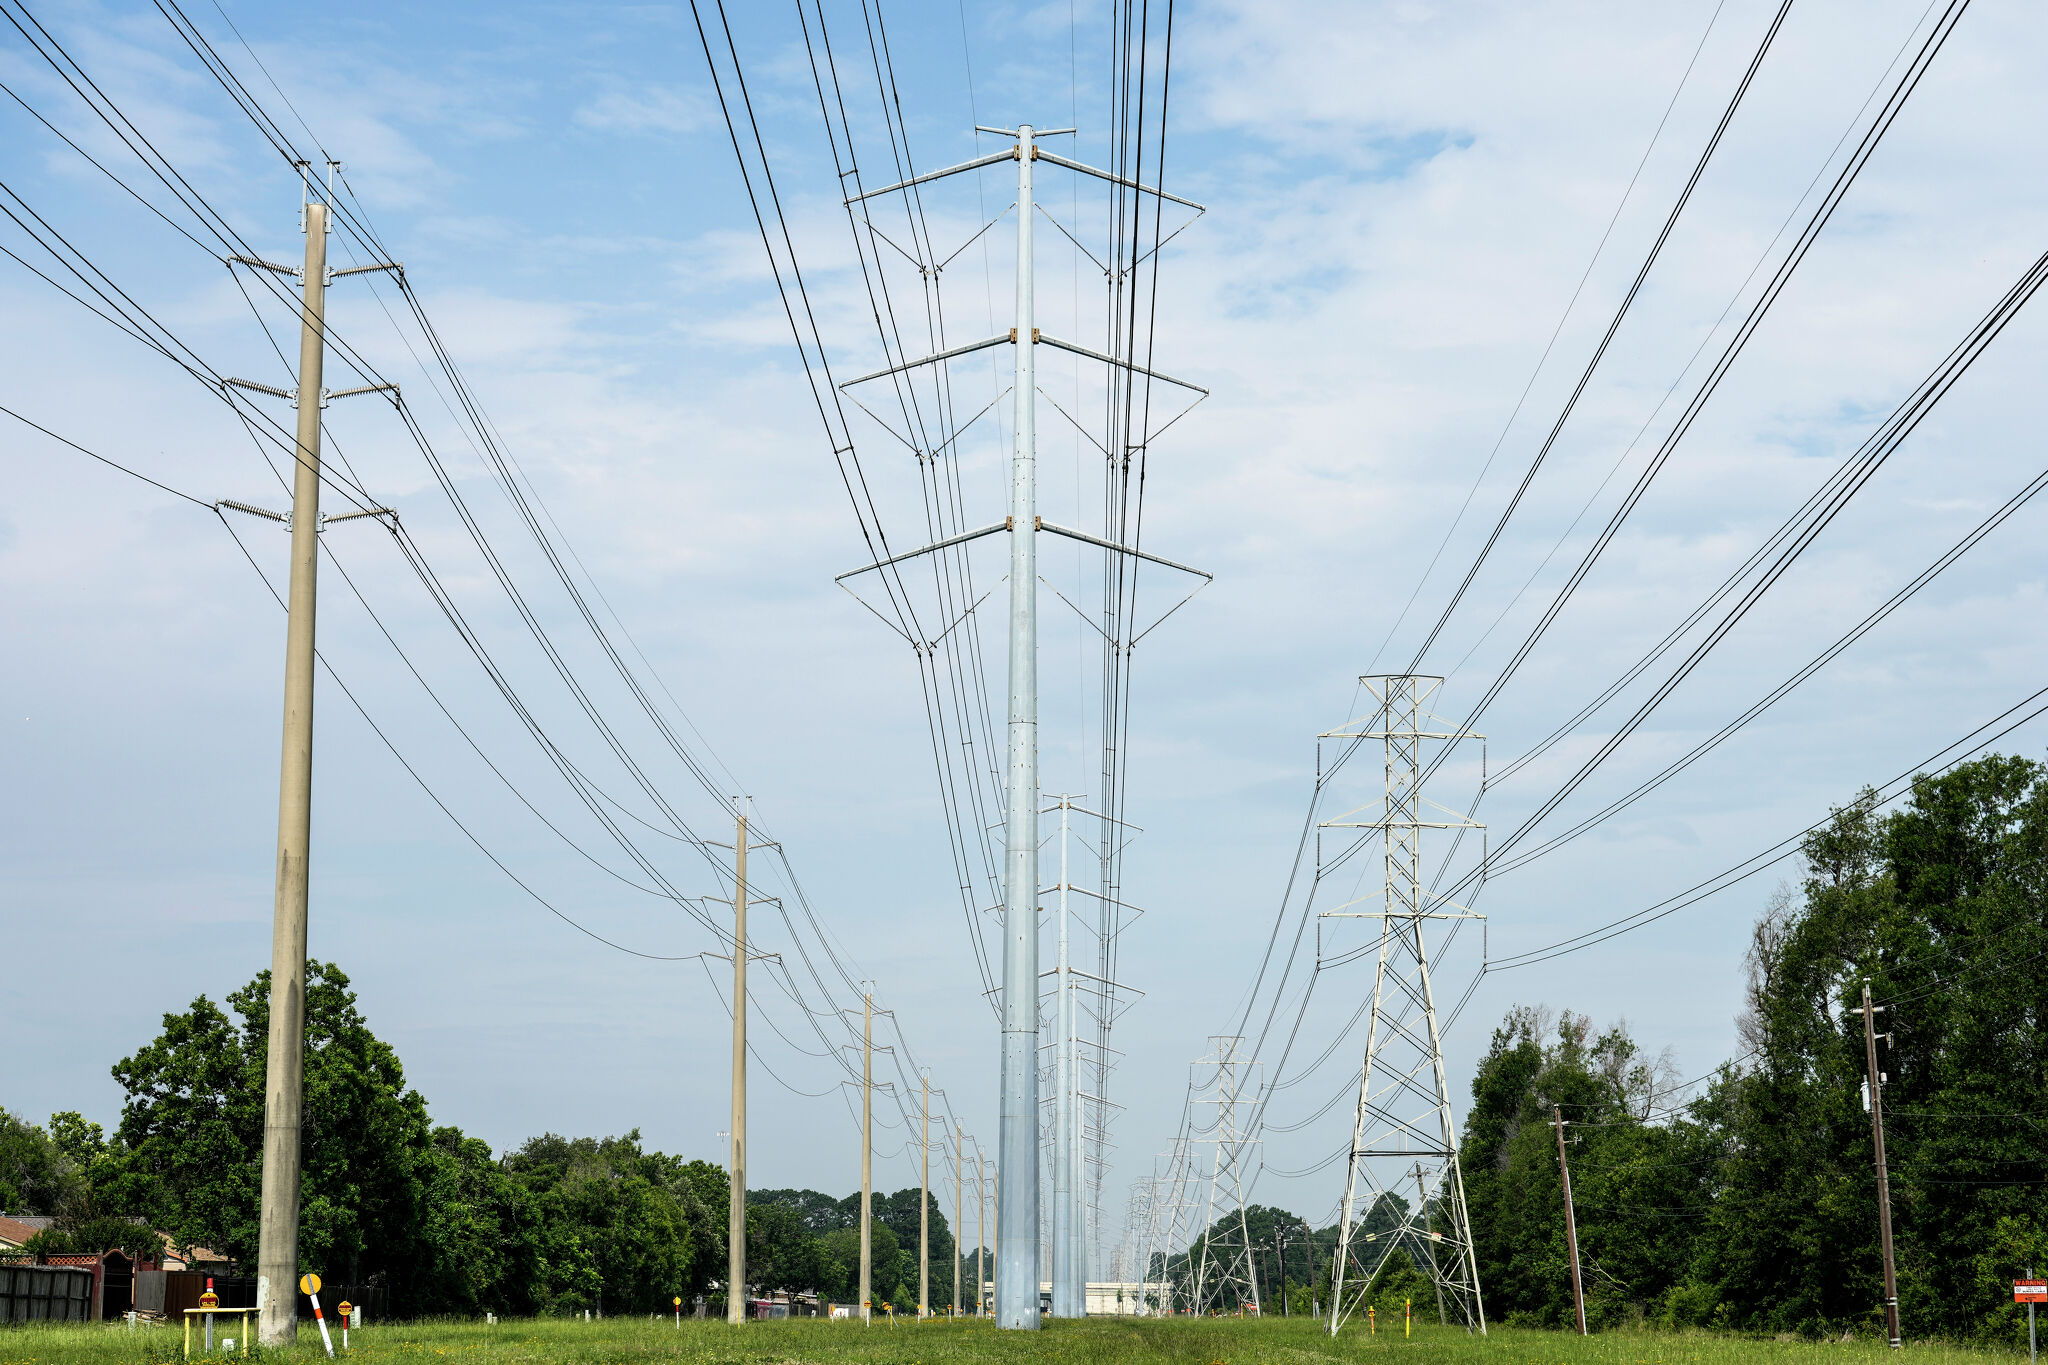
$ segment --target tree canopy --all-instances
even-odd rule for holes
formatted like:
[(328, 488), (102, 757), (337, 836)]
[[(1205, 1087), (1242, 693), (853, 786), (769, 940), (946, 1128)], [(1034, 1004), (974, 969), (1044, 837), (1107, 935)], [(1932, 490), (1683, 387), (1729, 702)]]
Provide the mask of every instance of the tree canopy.
[(2025, 1318), (2011, 1301), (2010, 1281), (2029, 1267), (2048, 1267), (2048, 1113), (2041, 1105), (2048, 1057), (2048, 771), (2027, 759), (1992, 756), (1916, 782), (1906, 803), (1885, 814), (1868, 793), (1804, 841), (1804, 879), (1779, 893), (1753, 930), (1740, 1032), (1747, 1049), (1686, 1102), (1620, 1027), (1594, 1037), (1584, 1017), (1517, 1008), (1503, 1022), (1475, 1079), (1461, 1150), (1489, 1312), (1515, 1322), (1568, 1323), (1571, 1298), (1552, 1107), (1565, 1117), (1590, 1320), (1596, 1324), (1646, 1320), (1814, 1335), (1880, 1330), (1882, 1290), (1871, 1117), (1866, 1108), (1865, 986), (1884, 1013), (1876, 1015), (1902, 1314), (1908, 1333), (2019, 1344)]

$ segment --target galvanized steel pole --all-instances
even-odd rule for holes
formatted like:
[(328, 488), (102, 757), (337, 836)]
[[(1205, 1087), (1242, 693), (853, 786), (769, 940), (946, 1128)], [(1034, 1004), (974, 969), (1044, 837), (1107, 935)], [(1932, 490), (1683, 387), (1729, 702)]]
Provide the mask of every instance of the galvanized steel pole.
[(964, 1191), (964, 1132), (956, 1122), (956, 1157), (955, 1161), (956, 1181), (955, 1216), (953, 1222), (953, 1269), (950, 1277), (952, 1286), (951, 1299), (952, 1315), (957, 1318), (960, 1313), (960, 1289), (962, 1277), (958, 1243), (964, 1230), (961, 1214)]
[(1001, 1080), (998, 1152), (996, 1302), (998, 1327), (1035, 1330), (1039, 1325), (1038, 1026), (1038, 776), (1036, 644), (1034, 292), (1033, 283), (1033, 128), (1019, 127), (1016, 148), (1018, 172), (1014, 395), (1015, 446), (1012, 458), (1008, 744), (1006, 811)]
[(1054, 1108), (1052, 1244), (1052, 1315), (1063, 1318), (1081, 1316), (1074, 1299), (1075, 1263), (1079, 1240), (1075, 1217), (1078, 1188), (1075, 1155), (1078, 1139), (1074, 1128), (1076, 1078), (1069, 957), (1068, 896), (1070, 809), (1068, 797), (1060, 798), (1060, 879), (1057, 910), (1058, 916), (1056, 990), (1056, 1091)]
[(310, 823), (315, 663), (315, 622), (328, 207), (310, 200), (304, 207), (305, 245), (289, 580), (283, 730), (268, 1029), (259, 1239), (259, 1343), (266, 1347), (289, 1346), (296, 1338), (297, 1241), (300, 1203)]
[(872, 990), (864, 990), (862, 1131), (861, 1148), (861, 1178), (859, 1293), (863, 1323), (871, 1321), (872, 1245), (871, 1241), (872, 1169)]
[(743, 804), (737, 810), (732, 1061), (731, 1127), (729, 1173), (729, 1243), (727, 1293), (727, 1323), (737, 1325), (744, 1322), (746, 1270), (745, 1258), (746, 1052), (746, 901), (747, 817)]
[(930, 1236), (929, 1219), (930, 1198), (929, 1177), (929, 1099), (930, 1095), (929, 1076), (927, 1072), (923, 1077), (923, 1103), (922, 1126), (920, 1226), (920, 1273), (918, 1315), (921, 1320), (929, 1316)]

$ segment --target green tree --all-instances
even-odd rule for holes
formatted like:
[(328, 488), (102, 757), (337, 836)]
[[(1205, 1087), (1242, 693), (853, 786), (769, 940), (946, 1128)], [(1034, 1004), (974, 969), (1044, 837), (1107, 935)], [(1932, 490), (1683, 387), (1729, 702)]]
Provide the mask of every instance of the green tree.
[(78, 1177), (74, 1164), (43, 1129), (0, 1108), (0, 1211), (55, 1217), (78, 1190)]
[[(921, 1188), (911, 1187), (874, 1199), (874, 1217), (895, 1235), (904, 1266), (892, 1269), (888, 1284), (909, 1286), (908, 1304), (914, 1311), (919, 1274), (920, 1210)], [(941, 1201), (935, 1191), (929, 1204), (930, 1252), (930, 1300), (935, 1309), (950, 1302), (954, 1239), (950, 1225), (941, 1207)], [(877, 1271), (877, 1284), (882, 1283), (882, 1275)]]
[[(244, 1263), (253, 1263), (257, 1249), (269, 984), (267, 971), (226, 998), (239, 1022), (201, 995), (184, 1014), (165, 1014), (161, 1036), (112, 1068), (127, 1094), (118, 1132), (121, 1172), (108, 1181), (118, 1201), (140, 1206), (181, 1245), (203, 1244)], [(342, 1282), (360, 1282), (377, 1273), (407, 1272), (420, 1251), (414, 1242), (421, 1222), (421, 1170), (429, 1144), (425, 1102), (407, 1087), (396, 1052), (370, 1032), (343, 971), (330, 964), (309, 961), (307, 976), (300, 1244), (300, 1264)]]
[[(749, 1204), (783, 1204), (795, 1210), (809, 1232), (821, 1234), (843, 1227), (857, 1227), (858, 1211), (858, 1195), (850, 1196), (850, 1201), (807, 1189), (779, 1189), (773, 1190), (748, 1191)], [(718, 1171), (720, 1197), (726, 1188), (723, 1171)]]
[(503, 1170), (484, 1141), (466, 1137), (454, 1127), (434, 1128), (422, 1175), (422, 1223), (417, 1240), (423, 1249), (408, 1296), (424, 1312), (480, 1315), (487, 1311), (508, 1315), (531, 1315), (546, 1306), (536, 1288), (546, 1282), (551, 1266), (539, 1217), (525, 1189)]
[(1806, 840), (1802, 893), (1764, 918), (1752, 943), (1745, 1035), (1755, 1055), (1710, 1097), (1729, 1152), (1701, 1266), (1731, 1324), (1752, 1329), (1831, 1333), (1846, 1327), (1877, 1328), (1881, 1291), (1869, 1118), (1860, 1102), (1866, 1067), (1860, 997), (1867, 981), (1891, 1045), (1881, 1046), (1902, 1315), (1908, 1332), (2015, 1343), (2022, 1328), (2008, 1296), (1991, 1292), (2040, 1256), (2045, 1228), (2037, 1193), (2048, 1174), (2048, 1130), (2013, 1117), (2038, 1112), (2048, 1068), (2048, 778), (2040, 763), (1994, 755), (1915, 782), (1906, 804), (1882, 816), (1868, 793)]
[(1694, 1120), (1655, 1113), (1655, 1097), (1669, 1082), (1669, 1057), (1646, 1057), (1622, 1024), (1596, 1035), (1588, 1018), (1568, 1012), (1555, 1020), (1541, 1009), (1515, 1007), (1497, 1030), (1475, 1076), (1460, 1154), (1484, 1296), (1490, 1315), (1514, 1322), (1557, 1327), (1574, 1321), (1555, 1119), (1561, 1112), (1567, 1126), (1589, 1326), (1635, 1324), (1664, 1312), (1674, 1287), (1686, 1282), (1696, 1256), (1698, 1221), (1710, 1211), (1715, 1157), (1713, 1134)]
[(747, 1265), (750, 1284), (762, 1290), (810, 1291), (819, 1288), (825, 1265), (821, 1240), (805, 1228), (802, 1217), (795, 1208), (783, 1203), (750, 1203), (747, 1210)]
[(536, 1298), (543, 1309), (564, 1311), (585, 1307), (614, 1312), (659, 1311), (675, 1295), (699, 1287), (693, 1277), (700, 1265), (693, 1243), (691, 1204), (697, 1202), (679, 1163), (661, 1154), (642, 1151), (638, 1129), (619, 1137), (566, 1139), (552, 1134), (534, 1138), (505, 1160), (505, 1169), (531, 1196), (542, 1231)]
[[(857, 1221), (854, 1225), (833, 1229), (820, 1238), (823, 1260), (821, 1274), (837, 1270), (830, 1283), (821, 1285), (821, 1290), (840, 1302), (854, 1302), (858, 1294), (860, 1236)], [(885, 1274), (895, 1263), (899, 1248), (895, 1233), (885, 1224), (877, 1220), (871, 1223), (870, 1243), (871, 1265), (871, 1290), (878, 1302), (890, 1295), (894, 1281)], [(857, 1212), (859, 1198), (855, 1195), (854, 1200)]]

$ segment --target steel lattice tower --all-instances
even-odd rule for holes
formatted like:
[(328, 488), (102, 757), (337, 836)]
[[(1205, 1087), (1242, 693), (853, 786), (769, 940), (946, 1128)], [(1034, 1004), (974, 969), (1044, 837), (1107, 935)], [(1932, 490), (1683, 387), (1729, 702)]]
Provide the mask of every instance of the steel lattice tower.
[(1218, 1106), (1214, 1136), (1193, 1141), (1215, 1143), (1216, 1153), (1201, 1233), (1203, 1243), (1193, 1289), (1193, 1310), (1201, 1314), (1212, 1302), (1221, 1303), (1225, 1292), (1234, 1290), (1237, 1303), (1259, 1312), (1259, 1295), (1245, 1212), (1246, 1153), (1259, 1142), (1243, 1133), (1236, 1110), (1256, 1101), (1244, 1096), (1246, 1075), (1256, 1064), (1239, 1055), (1240, 1036), (1215, 1036), (1213, 1055), (1194, 1064), (1216, 1068), (1216, 1097), (1195, 1101)]
[[(1348, 1264), (1362, 1269), (1361, 1289), (1395, 1250), (1410, 1246), (1434, 1283), (1441, 1320), (1457, 1315), (1468, 1330), (1487, 1331), (1430, 974), (1427, 928), (1432, 921), (1478, 917), (1426, 890), (1421, 877), (1421, 836), (1424, 829), (1470, 830), (1480, 826), (1421, 797), (1424, 744), (1478, 737), (1441, 721), (1424, 707), (1443, 679), (1403, 674), (1366, 676), (1359, 681), (1378, 704), (1372, 715), (1325, 734), (1324, 739), (1383, 742), (1385, 770), (1383, 801), (1321, 823), (1321, 828), (1381, 832), (1385, 847), (1383, 902), (1378, 912), (1340, 907), (1325, 917), (1381, 919), (1382, 926), (1333, 1274), (1329, 1329), (1334, 1336), (1348, 1312), (1343, 1291)], [(1411, 1179), (1419, 1197), (1396, 1231), (1366, 1236), (1364, 1249), (1352, 1246), (1361, 1187), (1368, 1212)]]

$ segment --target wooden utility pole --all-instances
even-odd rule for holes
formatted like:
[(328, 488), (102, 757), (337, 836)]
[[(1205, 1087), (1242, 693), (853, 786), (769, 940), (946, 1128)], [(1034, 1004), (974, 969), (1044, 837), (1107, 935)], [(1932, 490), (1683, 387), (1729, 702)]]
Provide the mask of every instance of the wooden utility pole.
[(328, 205), (310, 200), (305, 203), (301, 349), (298, 378), (279, 811), (269, 1007), (258, 1258), (259, 1340), (264, 1347), (286, 1347), (296, 1339), (296, 1282), (300, 1196), (315, 658), (315, 621), (318, 550)]
[(1285, 1262), (1285, 1251), (1286, 1229), (1285, 1222), (1276, 1222), (1276, 1234), (1283, 1318), (1290, 1317), (1291, 1313), (1287, 1288), (1287, 1278)]
[(746, 902), (747, 818), (744, 803), (737, 803), (736, 854), (733, 1010), (731, 1122), (729, 1173), (729, 1245), (727, 1291), (727, 1323), (737, 1326), (745, 1321), (745, 1260), (746, 1022), (746, 959), (747, 947)]
[(928, 1071), (922, 1076), (923, 1088), (922, 1141), (921, 1154), (920, 1253), (920, 1278), (918, 1316), (923, 1319), (929, 1316), (929, 1265), (930, 1242), (929, 1215), (930, 1198), (929, 1181), (929, 1122), (930, 1116), (929, 1105), (930, 1091)]
[(1888, 1171), (1885, 1151), (1881, 1093), (1886, 1076), (1878, 1069), (1874, 1015), (1885, 1008), (1872, 1004), (1868, 981), (1862, 988), (1862, 1010), (1865, 1024), (1867, 1071), (1877, 1184), (1879, 1221), (1882, 1249), (1886, 1321), (1890, 1346), (1896, 1350), (1902, 1346), (1898, 1307), (1896, 1273), (1889, 1199)]
[(863, 1323), (871, 1322), (872, 1274), (871, 1208), (872, 1203), (872, 990), (864, 989), (863, 1068), (862, 1121), (859, 1293)]
[(1320, 1317), (1319, 1301), (1316, 1294), (1314, 1263), (1314, 1231), (1304, 1219), (1303, 1230), (1308, 1257), (1307, 1272), (1308, 1283), (1311, 1289), (1311, 1314), (1315, 1317)]
[(1577, 1331), (1582, 1336), (1587, 1335), (1581, 1270), (1576, 1238), (1575, 1214), (1563, 1130), (1565, 1125), (1559, 1107), (1553, 1106), (1564, 1203), (1568, 1251), (1571, 1264)]

